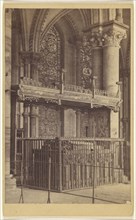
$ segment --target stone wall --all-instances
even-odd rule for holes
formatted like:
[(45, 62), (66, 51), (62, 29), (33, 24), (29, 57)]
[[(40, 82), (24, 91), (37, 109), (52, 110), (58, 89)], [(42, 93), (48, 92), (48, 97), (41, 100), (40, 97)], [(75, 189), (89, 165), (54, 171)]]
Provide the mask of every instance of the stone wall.
[(11, 105), (10, 107), (11, 95), (11, 91), (10, 93), (11, 87), (11, 10), (7, 10), (5, 13), (5, 72), (3, 73), (3, 77), (5, 77), (5, 103), (4, 108), (5, 108), (4, 112), (5, 116), (5, 148), (6, 164), (6, 168), (5, 170), (7, 176), (10, 172), (10, 136), (10, 115), (11, 109), (10, 111)]

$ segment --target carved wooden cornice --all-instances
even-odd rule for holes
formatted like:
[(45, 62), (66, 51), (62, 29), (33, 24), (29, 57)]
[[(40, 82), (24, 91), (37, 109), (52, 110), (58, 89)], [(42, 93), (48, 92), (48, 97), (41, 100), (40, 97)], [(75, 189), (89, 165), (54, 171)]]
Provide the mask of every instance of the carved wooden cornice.
[(117, 95), (117, 97), (107, 93), (103, 93), (100, 91), (96, 91), (94, 95), (91, 89), (89, 92), (81, 90), (80, 89), (75, 91), (76, 90), (71, 91), (66, 90), (65, 86), (64, 89), (63, 94), (59, 89), (53, 88), (48, 88), (39, 86), (41, 85), (31, 84), (25, 84), (24, 82), (20, 82), (22, 83), (20, 84), (14, 88), (16, 91), (18, 101), (22, 102), (33, 103), (51, 103), (59, 105), (63, 105), (64, 101), (66, 103), (77, 103), (82, 104), (80, 105), (86, 104), (90, 106), (90, 108), (98, 108), (104, 106), (115, 111), (119, 111), (120, 105), (122, 101)]

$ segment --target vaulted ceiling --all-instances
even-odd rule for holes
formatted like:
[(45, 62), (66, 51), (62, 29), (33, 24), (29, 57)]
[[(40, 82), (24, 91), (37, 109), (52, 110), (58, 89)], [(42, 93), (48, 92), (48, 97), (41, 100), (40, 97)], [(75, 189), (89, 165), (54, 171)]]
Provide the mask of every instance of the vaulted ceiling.
[[(18, 19), (20, 31), (22, 39), (24, 50), (34, 51), (38, 52), (39, 46), (39, 42), (45, 35), (51, 26), (54, 25), (60, 33), (64, 40), (74, 42), (80, 38), (82, 37), (83, 31), (83, 30), (88, 28), (89, 27), (93, 24), (101, 22), (112, 19), (115, 19), (116, 15), (116, 9), (113, 9), (113, 11), (111, 11), (107, 9), (43, 9), (16, 9), (17, 13), (16, 21)], [(123, 14), (123, 18), (125, 22), (125, 23), (129, 25), (129, 10), (124, 10)], [(101, 14), (101, 19), (100, 17)]]

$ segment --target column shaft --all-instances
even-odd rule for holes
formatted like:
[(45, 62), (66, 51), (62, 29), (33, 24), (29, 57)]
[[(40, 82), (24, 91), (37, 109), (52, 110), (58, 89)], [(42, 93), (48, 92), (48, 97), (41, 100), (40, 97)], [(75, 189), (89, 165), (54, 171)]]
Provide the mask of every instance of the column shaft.
[[(30, 112), (30, 136), (33, 137), (38, 137), (39, 135), (39, 120), (38, 116), (39, 112), (39, 107), (34, 105), (31, 105)], [(30, 76), (33, 80), (38, 81), (37, 63), (38, 59), (38, 55), (34, 53), (33, 52), (30, 56)]]
[(122, 9), (117, 9), (116, 12), (116, 17), (117, 21), (118, 21), (122, 23), (123, 23), (123, 20)]
[(76, 43), (76, 85), (80, 86), (81, 84), (81, 66), (80, 61), (81, 63), (80, 59), (81, 57), (80, 56), (80, 51), (81, 43), (82, 42), (78, 41)]
[(115, 83), (119, 81), (119, 48), (117, 47), (107, 46), (103, 48), (103, 89), (109, 91), (107, 92), (116, 94), (117, 92), (118, 87)]
[(111, 111), (110, 114), (110, 137), (113, 138), (119, 138), (119, 112), (115, 112)]
[[(10, 149), (12, 145), (11, 145), (10, 141), (11, 137), (11, 132), (10, 134), (11, 128), (11, 104), (10, 106), (11, 100), (11, 95), (10, 91), (11, 83), (11, 11), (9, 8), (8, 11), (5, 12), (5, 46), (6, 44), (5, 53), (5, 76), (6, 74), (5, 79), (5, 174), (8, 175), (10, 174)], [(4, 74), (3, 77), (4, 79)]]
[(80, 132), (81, 124), (80, 120), (81, 118), (81, 114), (80, 110), (77, 110), (76, 115), (76, 137), (80, 137)]
[(28, 120), (29, 114), (28, 107), (25, 103), (24, 105), (24, 111), (23, 115), (24, 119), (24, 138), (28, 138), (29, 134), (28, 127)]
[(39, 111), (38, 107), (37, 107), (33, 105), (31, 106), (30, 115), (30, 136), (33, 137), (38, 137), (39, 133), (38, 135), (39, 131), (38, 133), (39, 130), (38, 117), (38, 111), (39, 113), (38, 109)]
[(96, 47), (94, 48), (93, 49), (93, 76), (96, 76), (97, 78), (95, 84), (95, 88), (98, 89), (102, 89), (103, 85), (103, 71), (102, 67), (103, 63), (102, 64), (103, 60), (103, 52), (101, 47)]

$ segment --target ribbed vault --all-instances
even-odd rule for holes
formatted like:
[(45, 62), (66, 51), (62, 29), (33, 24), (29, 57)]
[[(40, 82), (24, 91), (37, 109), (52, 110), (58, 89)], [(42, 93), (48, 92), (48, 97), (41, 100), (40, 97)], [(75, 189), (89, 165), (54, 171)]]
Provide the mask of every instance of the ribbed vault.
[[(32, 51), (38, 51), (39, 40), (42, 39), (50, 28), (51, 26), (55, 25), (57, 26), (65, 29), (65, 32), (62, 30), (61, 31), (64, 35), (69, 33), (69, 35), (72, 35), (74, 39), (78, 39), (82, 34), (82, 30), (90, 24), (90, 10), (73, 9), (46, 9), (44, 10), (40, 9), (36, 9), (34, 14), (32, 22), (31, 27), (29, 38), (29, 50)], [(66, 30), (67, 27), (67, 32)]]

